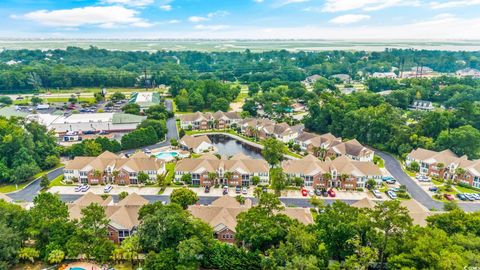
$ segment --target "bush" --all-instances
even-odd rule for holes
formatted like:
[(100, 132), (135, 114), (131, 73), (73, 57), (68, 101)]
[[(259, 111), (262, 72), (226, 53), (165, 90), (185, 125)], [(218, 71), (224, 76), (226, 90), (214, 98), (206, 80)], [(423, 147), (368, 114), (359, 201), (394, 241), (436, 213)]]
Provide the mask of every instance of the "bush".
[(148, 126), (147, 128), (142, 128), (135, 130), (134, 131), (123, 136), (121, 140), (122, 148), (124, 149), (128, 149), (137, 148), (149, 145), (152, 145), (158, 142), (158, 138), (157, 134), (155, 130), (152, 126)]

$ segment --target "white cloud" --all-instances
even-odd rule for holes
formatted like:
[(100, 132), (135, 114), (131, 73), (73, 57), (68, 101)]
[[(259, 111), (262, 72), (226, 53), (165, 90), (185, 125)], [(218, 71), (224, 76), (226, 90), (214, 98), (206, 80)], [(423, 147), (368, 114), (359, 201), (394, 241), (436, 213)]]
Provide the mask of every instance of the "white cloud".
[(420, 4), (419, 0), (339, 0), (326, 0), (326, 1), (322, 9), (323, 12), (337, 12), (361, 9), (365, 11), (373, 11), (392, 7), (397, 6), (419, 6)]
[(309, 0), (282, 0), (275, 4), (276, 7), (281, 7), (292, 4), (303, 3), (311, 1)]
[(170, 20), (166, 23), (170, 24), (174, 24), (181, 23), (181, 20), (180, 20), (172, 19), (174, 20)]
[(230, 27), (227, 25), (207, 25), (199, 24), (194, 26), (194, 29), (199, 30), (207, 30), (216, 31), (226, 29)]
[(208, 21), (211, 19), (207, 17), (197, 16), (192, 16), (188, 18), (188, 21), (195, 23)]
[(165, 11), (171, 11), (172, 10), (172, 6), (170, 5), (161, 5), (159, 8)]
[(230, 13), (227, 11), (222, 10), (218, 10), (218, 11), (208, 13), (207, 16), (207, 17), (211, 18), (216, 17), (224, 17), (229, 15)]
[(106, 4), (115, 4), (128, 6), (135, 7), (142, 7), (150, 5), (154, 3), (156, 1), (154, 0), (103, 0), (102, 2)]
[(128, 25), (136, 27), (148, 27), (152, 25), (141, 18), (137, 17), (137, 11), (120, 6), (90, 6), (88, 7), (78, 8), (47, 11), (49, 10), (40, 10), (28, 13), (22, 16), (12, 16), (12, 18), (18, 19), (22, 18), (36, 22), (44, 25), (58, 27), (77, 27), (87, 25), (96, 25), (103, 28), (115, 28), (115, 27)]
[(430, 7), (434, 9), (453, 8), (463, 7), (476, 5), (480, 5), (480, 0), (460, 0), (458, 1), (452, 1), (434, 2), (430, 2)]
[(344, 15), (336, 17), (330, 20), (331, 23), (336, 24), (342, 25), (355, 23), (358, 22), (370, 19), (371, 18), (369, 15), (355, 14), (346, 14), (348, 15)]

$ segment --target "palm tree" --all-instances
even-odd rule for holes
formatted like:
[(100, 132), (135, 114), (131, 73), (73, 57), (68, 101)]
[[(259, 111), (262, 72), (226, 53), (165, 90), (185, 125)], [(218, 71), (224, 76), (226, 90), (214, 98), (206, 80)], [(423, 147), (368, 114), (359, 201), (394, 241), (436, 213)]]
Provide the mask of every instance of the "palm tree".
[(116, 181), (118, 176), (119, 176), (120, 172), (116, 170), (115, 169), (112, 173), (113, 177), (114, 177), (114, 181)]
[(208, 179), (213, 182), (215, 182), (218, 176), (219, 175), (215, 172), (209, 172), (208, 175)]
[(230, 180), (233, 175), (233, 173), (228, 171), (224, 173), (224, 178), (226, 178), (229, 183)]
[(100, 178), (102, 174), (101, 171), (97, 170), (94, 170), (93, 175), (93, 176), (99, 183)]

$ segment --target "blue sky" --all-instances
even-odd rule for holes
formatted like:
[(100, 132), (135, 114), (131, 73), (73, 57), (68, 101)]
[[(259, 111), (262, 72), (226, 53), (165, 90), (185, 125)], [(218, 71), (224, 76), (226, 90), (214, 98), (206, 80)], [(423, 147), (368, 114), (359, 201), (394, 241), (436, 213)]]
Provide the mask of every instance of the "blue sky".
[(295, 38), (302, 39), (480, 39), (480, 0), (455, 0), (451, 1), (439, 0), (426, 1), (420, 0), (70, 0), (0, 0), (0, 37), (25, 38), (33, 37), (42, 38), (195, 38), (218, 39), (222, 38), (269, 39)]

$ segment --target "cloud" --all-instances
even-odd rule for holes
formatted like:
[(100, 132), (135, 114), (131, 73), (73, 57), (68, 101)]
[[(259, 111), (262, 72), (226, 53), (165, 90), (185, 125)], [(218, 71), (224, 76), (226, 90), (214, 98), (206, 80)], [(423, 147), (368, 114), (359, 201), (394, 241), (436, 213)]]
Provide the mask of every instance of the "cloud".
[(419, 0), (340, 0), (342, 1), (334, 0), (327, 0), (321, 10), (324, 12), (338, 12), (354, 10), (361, 9), (365, 11), (373, 11), (392, 7), (397, 6), (419, 6), (420, 4)]
[(170, 5), (161, 5), (159, 8), (165, 11), (171, 11), (172, 10), (172, 6)]
[(197, 16), (192, 16), (188, 18), (188, 21), (195, 23), (208, 21), (211, 19), (207, 17)]
[(207, 25), (199, 24), (194, 26), (194, 29), (199, 30), (207, 30), (216, 31), (226, 29), (230, 27), (227, 25)]
[(311, 1), (309, 0), (282, 0), (275, 4), (275, 7), (281, 7), (292, 4), (303, 3)]
[(219, 10), (217, 11), (208, 13), (207, 16), (207, 17), (211, 18), (216, 17), (224, 17), (229, 15), (231, 14), (227, 11), (223, 10)]
[(138, 12), (137, 11), (120, 6), (88, 6), (88, 7), (68, 9), (47, 11), (49, 10), (40, 10), (24, 14), (23, 16), (10, 16), (13, 18), (19, 19), (21, 18), (33, 21), (44, 25), (58, 27), (76, 27), (88, 25), (96, 25), (102, 28), (113, 28), (127, 25), (135, 27), (148, 27), (153, 25), (137, 16)]
[(154, 0), (103, 0), (102, 2), (106, 4), (125, 5), (125, 6), (138, 7), (142, 7), (150, 5), (154, 3), (156, 1)]
[(480, 5), (480, 0), (462, 0), (460, 1), (452, 1), (434, 2), (430, 2), (430, 7), (434, 9), (453, 8), (463, 7), (476, 5)]
[(346, 14), (348, 15), (344, 15), (336, 17), (330, 20), (331, 23), (336, 24), (342, 25), (355, 23), (358, 22), (370, 19), (371, 18), (369, 15), (355, 14)]

